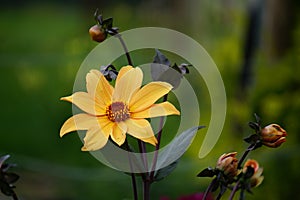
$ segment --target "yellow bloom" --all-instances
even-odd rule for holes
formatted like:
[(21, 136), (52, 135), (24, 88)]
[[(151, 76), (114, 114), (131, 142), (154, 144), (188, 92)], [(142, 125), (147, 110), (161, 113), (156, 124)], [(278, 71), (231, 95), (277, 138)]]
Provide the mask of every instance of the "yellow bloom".
[(155, 104), (156, 101), (171, 90), (172, 86), (168, 83), (164, 82), (151, 82), (141, 88), (143, 76), (141, 69), (137, 67), (128, 66), (121, 68), (116, 81), (114, 89), (98, 70), (91, 70), (86, 77), (86, 82), (87, 92), (77, 92), (70, 96), (61, 98), (61, 99), (72, 103), (85, 112), (73, 116), (66, 121), (61, 128), (60, 133), (61, 137), (70, 132), (78, 130), (87, 130), (82, 151), (92, 151), (100, 149), (106, 144), (109, 137), (118, 145), (122, 145), (125, 141), (126, 137), (126, 133), (145, 142), (156, 145), (157, 141), (150, 124), (145, 118), (150, 118), (154, 117), (172, 115), (172, 114), (179, 115), (180, 113), (171, 103), (166, 102)]

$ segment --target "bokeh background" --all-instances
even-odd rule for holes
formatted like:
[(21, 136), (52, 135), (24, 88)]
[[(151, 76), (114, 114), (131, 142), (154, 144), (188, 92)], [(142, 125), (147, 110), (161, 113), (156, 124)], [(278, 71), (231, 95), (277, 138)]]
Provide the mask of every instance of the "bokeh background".
[[(22, 177), (16, 184), (16, 191), (23, 200), (59, 200), (132, 199), (130, 177), (105, 166), (88, 153), (79, 151), (82, 144), (76, 133), (70, 134), (60, 140), (59, 135), (60, 126), (72, 113), (71, 104), (59, 101), (60, 97), (71, 94), (77, 71), (85, 57), (97, 44), (89, 39), (88, 30), (94, 23), (93, 14), (97, 7), (105, 17), (113, 17), (115, 26), (119, 27), (121, 31), (144, 26), (156, 26), (174, 29), (188, 35), (198, 41), (209, 53), (217, 65), (223, 78), (227, 94), (228, 105), (227, 116), (223, 132), (217, 144), (211, 153), (203, 159), (198, 158), (198, 151), (205, 133), (201, 130), (173, 173), (162, 181), (154, 184), (151, 189), (151, 199), (158, 199), (164, 196), (174, 199), (181, 196), (205, 191), (211, 179), (195, 177), (206, 166), (214, 166), (218, 157), (225, 152), (238, 151), (240, 156), (247, 145), (241, 140), (252, 132), (247, 125), (248, 121), (254, 120), (253, 113), (260, 115), (264, 125), (275, 122), (281, 125), (288, 131), (288, 141), (278, 149), (260, 148), (249, 156), (258, 160), (263, 167), (265, 179), (261, 186), (253, 190), (254, 195), (248, 194), (246, 199), (300, 199), (298, 194), (300, 175), (300, 145), (300, 30), (299, 1), (295, 0), (219, 0), (215, 1), (203, 0), (192, 0), (182, 1), (160, 0), (146, 1), (142, 0), (88, 1), (33, 1), (2, 1), (0, 9), (0, 36), (1, 40), (0, 51), (0, 76), (1, 106), (0, 155), (11, 154), (9, 162), (18, 164), (14, 170)], [(197, 88), (201, 111), (201, 125), (209, 125), (210, 113), (210, 100), (203, 81), (198, 83)], [(133, 59), (151, 61), (155, 50), (144, 54), (137, 52)], [(187, 79), (193, 81), (192, 75), (186, 75)], [(174, 58), (173, 62), (181, 62), (180, 58)], [(0, 194), (0, 199), (10, 199)], [(165, 139), (172, 139), (171, 132)], [(126, 64), (126, 59), (117, 61)]]

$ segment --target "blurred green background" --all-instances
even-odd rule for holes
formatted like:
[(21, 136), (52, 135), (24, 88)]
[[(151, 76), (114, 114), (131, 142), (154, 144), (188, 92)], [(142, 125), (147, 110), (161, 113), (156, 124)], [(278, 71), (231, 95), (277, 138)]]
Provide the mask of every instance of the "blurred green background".
[[(156, 26), (174, 29), (190, 36), (199, 42), (211, 56), (217, 65), (222, 75), (226, 89), (228, 104), (227, 116), (223, 132), (217, 144), (211, 153), (203, 159), (198, 158), (198, 151), (206, 130), (201, 130), (173, 173), (162, 181), (154, 184), (151, 189), (151, 199), (158, 199), (164, 195), (174, 199), (180, 196), (205, 191), (210, 179), (195, 177), (206, 166), (214, 166), (219, 156), (225, 152), (238, 151), (240, 156), (247, 145), (241, 140), (252, 132), (246, 124), (253, 119), (253, 113), (260, 115), (264, 125), (275, 122), (279, 124), (288, 131), (288, 141), (278, 149), (260, 148), (249, 156), (258, 160), (263, 167), (265, 179), (261, 186), (253, 190), (254, 195), (247, 195), (247, 199), (300, 199), (297, 191), (300, 177), (300, 145), (300, 38), (299, 2), (295, 0), (282, 1), (278, 0), (254, 1), (222, 0), (213, 1), (205, 0), (201, 1), (193, 0), (181, 1), (161, 0), (147, 1), (140, 0), (120, 1), (62, 1), (25, 1), (3, 2), (0, 9), (0, 21), (1, 33), (0, 58), (1, 124), (0, 155), (8, 154), (12, 156), (8, 161), (18, 165), (14, 170), (22, 177), (16, 184), (16, 191), (23, 200), (35, 200), (132, 199), (130, 177), (105, 166), (88, 153), (79, 151), (82, 144), (76, 132), (59, 139), (59, 130), (63, 122), (72, 115), (71, 104), (59, 101), (60, 97), (71, 94), (77, 71), (85, 57), (97, 44), (89, 39), (88, 30), (94, 23), (93, 14), (97, 7), (105, 17), (113, 17), (115, 26), (119, 27), (121, 31), (144, 26)], [(202, 125), (208, 125), (210, 117), (210, 101), (204, 82), (199, 82), (196, 87), (199, 92)], [(151, 61), (155, 52), (133, 55), (133, 59)], [(188, 80), (195, 81), (190, 74), (186, 76)], [(8, 199), (0, 193), (0, 199)], [(177, 62), (181, 62), (180, 58), (174, 58)], [(165, 135), (165, 140), (173, 138)], [(252, 5), (258, 8), (251, 11)]]

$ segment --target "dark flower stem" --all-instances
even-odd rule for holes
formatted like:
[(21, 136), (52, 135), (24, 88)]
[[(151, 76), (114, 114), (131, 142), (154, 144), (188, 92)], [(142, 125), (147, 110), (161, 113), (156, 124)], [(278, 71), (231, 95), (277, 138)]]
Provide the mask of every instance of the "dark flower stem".
[(143, 200), (150, 200), (150, 187), (151, 183), (149, 179), (148, 180), (144, 180), (143, 183)]
[(133, 190), (134, 200), (138, 200), (138, 196), (136, 182), (135, 174), (133, 173), (131, 173), (132, 186)]
[(12, 196), (13, 200), (18, 200), (17, 194), (13, 191), (13, 192)]
[(223, 194), (220, 192), (216, 198), (216, 200), (220, 200)]
[[(163, 126), (165, 117), (163, 116), (161, 117), (160, 118), (159, 131), (157, 135), (157, 140), (158, 142), (155, 149), (155, 155), (154, 153), (153, 163), (150, 176), (150, 180), (153, 181), (155, 173), (155, 171), (158, 155), (162, 133)], [(168, 97), (168, 94), (165, 94), (163, 97), (163, 102), (166, 102)]]
[(232, 190), (231, 194), (230, 195), (229, 200), (232, 200), (235, 194), (239, 188), (240, 182), (240, 180), (238, 180), (236, 184)]
[(240, 197), (239, 200), (244, 200), (245, 199), (245, 195), (244, 190), (243, 188), (240, 193)]
[[(137, 188), (135, 175), (134, 173), (130, 173), (132, 182), (132, 186), (133, 190), (134, 200), (138, 200), (138, 197)], [(131, 152), (130, 149), (130, 147), (129, 147), (127, 139), (125, 139), (125, 144), (124, 142), (127, 152), (128, 150), (128, 157), (131, 171), (133, 171), (132, 165), (132, 161), (130, 157), (129, 152)]]
[(238, 169), (241, 169), (242, 164), (245, 159), (250, 152), (251, 151), (255, 149), (256, 145), (257, 144), (250, 144), (250, 146), (246, 149), (244, 153), (240, 159), (238, 163)]
[(209, 193), (209, 191), (210, 193), (217, 180), (217, 178), (214, 178), (209, 185), (206, 190), (203, 196), (203, 200), (206, 200), (207, 197)]
[(121, 35), (122, 34), (116, 33), (114, 36), (118, 38), (123, 48), (126, 55), (127, 60), (129, 65), (133, 66), (133, 63), (129, 53), (126, 45), (125, 42), (122, 37)]

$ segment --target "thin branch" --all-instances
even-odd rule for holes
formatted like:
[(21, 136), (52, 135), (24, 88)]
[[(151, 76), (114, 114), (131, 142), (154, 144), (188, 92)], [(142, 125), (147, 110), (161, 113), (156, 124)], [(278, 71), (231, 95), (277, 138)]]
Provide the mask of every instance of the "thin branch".
[(133, 63), (129, 53), (126, 45), (125, 42), (122, 37), (121, 34), (117, 33), (118, 34), (113, 35), (118, 38), (125, 52), (127, 59), (129, 65), (133, 66)]
[(125, 142), (125, 144), (124, 142), (127, 151), (128, 153), (128, 157), (129, 161), (130, 169), (132, 173), (129, 174), (131, 174), (132, 186), (133, 190), (134, 200), (138, 200), (138, 197), (137, 188), (135, 174), (133, 172), (132, 161), (130, 155), (130, 148), (126, 137)]
[(206, 190), (203, 197), (203, 200), (207, 200), (206, 199), (208, 195), (211, 191), (217, 180), (217, 178), (214, 178), (209, 185)]
[[(157, 140), (158, 142), (155, 149), (155, 155), (154, 153), (153, 163), (150, 175), (150, 180), (153, 181), (155, 173), (156, 163), (157, 165), (158, 154), (160, 146), (161, 139), (163, 127), (165, 117), (163, 116), (161, 117), (160, 118), (159, 131), (157, 135)], [(166, 102), (168, 97), (168, 94), (165, 94), (163, 97), (163, 102)]]
[(239, 188), (240, 183), (240, 179), (239, 182), (238, 180), (232, 191), (230, 195), (229, 200), (232, 200), (235, 194)]
[(256, 145), (257, 144), (250, 144), (250, 145), (245, 151), (238, 163), (238, 169), (241, 169), (242, 164), (245, 159), (250, 152), (251, 151), (255, 149)]

